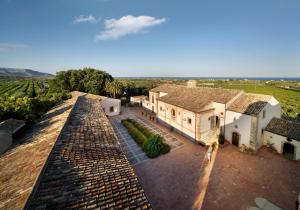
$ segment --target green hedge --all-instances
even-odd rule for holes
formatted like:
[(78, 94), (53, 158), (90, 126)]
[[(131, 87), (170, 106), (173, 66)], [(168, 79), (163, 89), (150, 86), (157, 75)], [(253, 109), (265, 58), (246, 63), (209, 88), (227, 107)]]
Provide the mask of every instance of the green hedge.
[(170, 148), (168, 144), (164, 143), (164, 141), (165, 141), (163, 137), (159, 135), (152, 135), (144, 142), (143, 147), (146, 152), (148, 157), (153, 158), (154, 158), (160, 155), (160, 154), (164, 154), (170, 151)]
[(168, 144), (164, 143), (165, 139), (161, 136), (156, 134), (156, 135), (151, 132), (146, 128), (138, 123), (132, 119), (124, 119), (126, 120), (122, 120), (122, 124), (126, 127), (129, 133), (132, 137), (143, 150), (147, 155), (148, 157), (153, 158), (154, 158), (162, 154), (166, 154), (170, 151), (170, 147)]
[(148, 138), (152, 135), (154, 134), (151, 132), (146, 128), (137, 122), (133, 119), (126, 119), (131, 123), (141, 132)]
[(147, 137), (141, 132), (136, 128), (134, 126), (131, 122), (124, 120), (122, 120), (122, 124), (126, 127), (129, 133), (137, 143), (138, 145), (142, 147), (143, 143), (147, 140)]

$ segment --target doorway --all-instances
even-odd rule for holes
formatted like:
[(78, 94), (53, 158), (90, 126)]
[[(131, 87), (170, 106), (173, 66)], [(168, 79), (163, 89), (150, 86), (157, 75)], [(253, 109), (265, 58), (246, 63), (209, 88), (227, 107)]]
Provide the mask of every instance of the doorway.
[(288, 158), (289, 159), (294, 159), (294, 152), (295, 150), (294, 145), (293, 145), (289, 143), (284, 143), (283, 146), (283, 152), (282, 152), (284, 156)]
[(216, 127), (219, 128), (220, 126), (220, 120), (219, 116), (216, 116)]
[(237, 132), (233, 132), (232, 135), (232, 144), (238, 147), (239, 147), (239, 144), (240, 136)]

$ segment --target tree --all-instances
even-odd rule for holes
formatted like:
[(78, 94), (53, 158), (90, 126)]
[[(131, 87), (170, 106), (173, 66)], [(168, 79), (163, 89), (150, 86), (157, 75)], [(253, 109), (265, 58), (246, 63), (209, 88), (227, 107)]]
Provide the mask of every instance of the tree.
[(61, 71), (57, 73), (54, 79), (53, 79), (49, 82), (50, 88), (49, 92), (59, 92), (64, 90), (69, 91), (80, 91), (95, 94), (103, 95), (106, 93), (105, 89), (106, 83), (113, 81), (113, 77), (109, 74), (104, 71), (99, 70), (91, 68), (86, 68), (82, 69), (74, 70), (73, 69), (66, 71)]
[(117, 80), (114, 80), (114, 81), (107, 83), (105, 87), (105, 91), (111, 96), (114, 98), (116, 98), (116, 96), (118, 96), (122, 95), (123, 91), (123, 87), (121, 83)]

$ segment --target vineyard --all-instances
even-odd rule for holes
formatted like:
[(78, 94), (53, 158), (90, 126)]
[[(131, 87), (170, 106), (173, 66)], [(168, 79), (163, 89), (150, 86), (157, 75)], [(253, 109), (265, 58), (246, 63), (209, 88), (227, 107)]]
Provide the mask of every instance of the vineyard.
[(0, 79), (0, 122), (6, 119), (12, 118), (26, 120), (27, 122), (32, 123), (39, 119), (40, 117), (52, 107), (59, 102), (70, 97), (67, 91), (54, 91), (50, 88), (48, 83), (52, 81), (48, 80), (10, 79)]
[(0, 81), (0, 97), (8, 97), (13, 96), (17, 98), (26, 96), (30, 98), (33, 98), (47, 92), (46, 85), (45, 81), (29, 80), (8, 80), (6, 81)]

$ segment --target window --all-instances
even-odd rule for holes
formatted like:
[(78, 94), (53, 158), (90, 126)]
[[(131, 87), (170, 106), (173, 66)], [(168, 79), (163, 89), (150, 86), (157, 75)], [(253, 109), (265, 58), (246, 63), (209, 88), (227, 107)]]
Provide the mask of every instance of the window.
[(114, 107), (112, 105), (110, 108), (110, 112), (114, 112)]
[(171, 114), (174, 119), (176, 115), (176, 114), (174, 109), (171, 109)]
[(188, 118), (188, 124), (191, 124), (192, 123), (192, 119), (190, 118)]
[(263, 114), (263, 118), (267, 117), (266, 116), (266, 111), (264, 109)]
[(152, 103), (154, 103), (154, 96), (152, 96)]
[(162, 107), (160, 105), (160, 111), (162, 111)]

